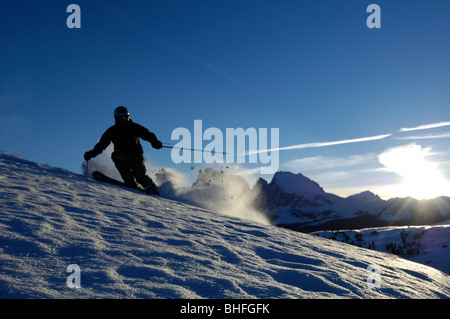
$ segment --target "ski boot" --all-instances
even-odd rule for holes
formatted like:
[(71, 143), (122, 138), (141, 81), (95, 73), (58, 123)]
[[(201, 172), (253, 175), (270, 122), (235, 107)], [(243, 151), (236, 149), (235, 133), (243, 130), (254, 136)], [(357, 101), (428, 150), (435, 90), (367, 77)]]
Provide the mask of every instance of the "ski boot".
[(146, 187), (145, 188), (145, 193), (152, 195), (160, 195), (159, 190), (158, 192), (157, 186), (153, 183), (151, 184)]

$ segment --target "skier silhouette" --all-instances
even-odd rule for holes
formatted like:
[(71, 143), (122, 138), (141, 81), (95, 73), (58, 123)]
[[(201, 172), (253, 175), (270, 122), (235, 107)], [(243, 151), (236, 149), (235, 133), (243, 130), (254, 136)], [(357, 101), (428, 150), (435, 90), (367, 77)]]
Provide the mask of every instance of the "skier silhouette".
[(102, 153), (112, 141), (114, 145), (114, 151), (111, 157), (124, 182), (126, 187), (133, 188), (138, 188), (136, 181), (144, 187), (146, 193), (159, 195), (157, 187), (151, 178), (146, 175), (146, 169), (144, 164), (143, 149), (138, 138), (140, 138), (151, 143), (152, 147), (156, 149), (161, 149), (164, 145), (157, 139), (155, 134), (151, 132), (146, 128), (138, 124), (133, 122), (130, 118), (128, 109), (123, 106), (119, 106), (114, 110), (115, 124), (106, 130), (94, 148), (84, 154), (84, 159), (87, 161)]

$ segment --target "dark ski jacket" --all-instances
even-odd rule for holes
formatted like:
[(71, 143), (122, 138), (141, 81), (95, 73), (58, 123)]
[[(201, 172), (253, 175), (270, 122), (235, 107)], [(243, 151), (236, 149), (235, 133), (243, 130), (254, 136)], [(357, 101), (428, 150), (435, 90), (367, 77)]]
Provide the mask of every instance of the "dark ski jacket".
[(158, 149), (162, 147), (161, 142), (156, 138), (155, 134), (151, 132), (146, 128), (138, 124), (131, 121), (131, 118), (124, 126), (116, 125), (112, 126), (105, 131), (100, 140), (89, 153), (94, 157), (100, 154), (103, 150), (107, 148), (112, 141), (114, 145), (114, 152), (116, 155), (123, 154), (134, 156), (143, 155), (143, 150), (139, 140), (140, 138), (151, 143), (153, 147)]

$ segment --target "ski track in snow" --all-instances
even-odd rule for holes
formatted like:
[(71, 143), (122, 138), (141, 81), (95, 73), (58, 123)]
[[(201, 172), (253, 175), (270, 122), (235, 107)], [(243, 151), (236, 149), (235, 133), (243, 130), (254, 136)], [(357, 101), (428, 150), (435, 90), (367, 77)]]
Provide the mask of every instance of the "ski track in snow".
[[(98, 182), (65, 170), (34, 163), (0, 153), (0, 298), (341, 298), (450, 298), (449, 276), (433, 268), (394, 256), (272, 226), (265, 225), (212, 212), (173, 200), (151, 196)], [(71, 263), (81, 267), (81, 288), (69, 289), (65, 283), (69, 274), (66, 270)], [(374, 264), (380, 268), (380, 288), (368, 288), (367, 279), (370, 274), (366, 267)]]

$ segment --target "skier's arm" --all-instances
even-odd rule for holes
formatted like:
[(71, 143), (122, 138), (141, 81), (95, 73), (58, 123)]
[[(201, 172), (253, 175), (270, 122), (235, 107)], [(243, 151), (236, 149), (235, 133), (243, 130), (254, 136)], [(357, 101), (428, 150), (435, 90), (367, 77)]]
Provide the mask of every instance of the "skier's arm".
[(84, 155), (85, 160), (88, 160), (102, 153), (104, 149), (106, 149), (111, 142), (112, 138), (111, 137), (111, 132), (109, 128), (101, 137), (99, 142), (94, 146), (93, 150), (87, 151)]
[(155, 134), (151, 132), (146, 128), (142, 126), (137, 124), (137, 126), (139, 133), (139, 137), (146, 141), (150, 142), (153, 148), (157, 149), (161, 149), (162, 148), (162, 144), (157, 138)]

